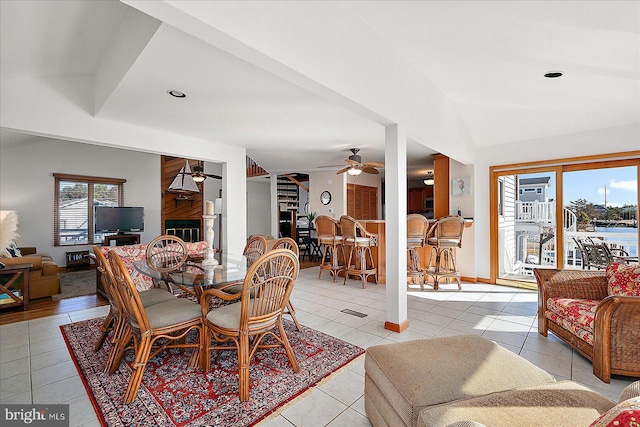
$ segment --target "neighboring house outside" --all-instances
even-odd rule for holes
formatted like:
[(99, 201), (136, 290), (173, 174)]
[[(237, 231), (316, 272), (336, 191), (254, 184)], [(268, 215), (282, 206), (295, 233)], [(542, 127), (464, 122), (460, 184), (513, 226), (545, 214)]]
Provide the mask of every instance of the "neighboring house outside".
[(551, 177), (536, 177), (534, 178), (523, 178), (518, 180), (518, 200), (524, 202), (531, 202), (535, 201), (544, 202), (549, 201), (548, 193)]
[(533, 279), (532, 269), (539, 265), (548, 264), (553, 265), (555, 256), (555, 201), (549, 198), (550, 177), (521, 178), (516, 175), (500, 177), (503, 194), (501, 198), (504, 202), (503, 213), (499, 217), (499, 276), (517, 275), (524, 279)]

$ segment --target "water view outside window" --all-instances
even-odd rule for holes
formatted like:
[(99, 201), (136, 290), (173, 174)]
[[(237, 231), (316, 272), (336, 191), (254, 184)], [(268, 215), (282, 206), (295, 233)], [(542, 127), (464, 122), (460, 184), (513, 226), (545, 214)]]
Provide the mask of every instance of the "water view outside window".
[(565, 257), (567, 268), (602, 269), (613, 259), (638, 259), (638, 213), (637, 166), (624, 167), (599, 169), (568, 172), (563, 173), (563, 195), (565, 206), (575, 217), (576, 226), (565, 232)]
[[(558, 218), (555, 171), (499, 176), (497, 189), (503, 194), (498, 194), (498, 277), (501, 279), (535, 283), (533, 268), (603, 269), (613, 260), (628, 262), (637, 262), (638, 252), (638, 211), (637, 166), (625, 166), (562, 172), (562, 217)], [(559, 257), (557, 246), (559, 231), (563, 237), (563, 265), (556, 268)]]
[(94, 206), (119, 206), (119, 198), (121, 185), (90, 182), (84, 182), (57, 180), (58, 234), (58, 245), (81, 245), (99, 243), (103, 242), (105, 236), (93, 233)]

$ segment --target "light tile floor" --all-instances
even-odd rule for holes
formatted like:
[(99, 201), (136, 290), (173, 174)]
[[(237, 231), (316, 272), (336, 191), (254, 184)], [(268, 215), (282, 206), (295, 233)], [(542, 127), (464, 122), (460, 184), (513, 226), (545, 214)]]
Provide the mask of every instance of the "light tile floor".
[[(617, 402), (620, 391), (631, 381), (612, 379), (610, 384), (603, 383), (593, 375), (591, 363), (553, 335), (542, 337), (537, 332), (537, 294), (530, 291), (486, 284), (463, 284), (463, 291), (458, 291), (456, 285), (444, 285), (437, 291), (410, 288), (408, 299), (409, 329), (399, 334), (384, 329), (385, 313), (385, 286), (372, 284), (363, 290), (359, 281), (349, 280), (344, 287), (340, 280), (335, 285), (326, 273), (317, 281), (318, 268), (301, 270), (292, 298), (299, 322), (364, 348), (371, 345), (468, 333), (480, 335), (494, 341), (551, 373), (558, 379), (571, 379), (587, 386)], [(61, 335), (59, 325), (105, 315), (109, 307), (100, 307), (0, 327), (0, 403), (70, 403), (71, 426), (100, 426), (97, 418)], [(369, 426), (364, 409), (364, 355), (347, 367), (266, 422), (264, 427)], [(367, 314), (364, 318), (342, 313), (343, 308)]]

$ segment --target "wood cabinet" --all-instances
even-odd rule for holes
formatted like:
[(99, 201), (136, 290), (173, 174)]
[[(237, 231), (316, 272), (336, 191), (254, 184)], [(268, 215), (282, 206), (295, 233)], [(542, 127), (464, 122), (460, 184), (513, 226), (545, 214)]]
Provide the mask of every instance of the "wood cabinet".
[(412, 188), (408, 189), (408, 194), (407, 207), (408, 213), (425, 213), (431, 218), (433, 218), (433, 186), (426, 186), (422, 188)]
[(434, 192), (435, 207), (434, 218), (440, 218), (449, 215), (449, 179), (450, 181), (449, 168), (450, 161), (447, 156), (440, 154), (436, 154), (432, 156), (434, 160), (434, 173), (435, 177)]
[(347, 215), (348, 215), (359, 220), (374, 220), (378, 219), (378, 191), (377, 187), (373, 187), (354, 184), (347, 184)]

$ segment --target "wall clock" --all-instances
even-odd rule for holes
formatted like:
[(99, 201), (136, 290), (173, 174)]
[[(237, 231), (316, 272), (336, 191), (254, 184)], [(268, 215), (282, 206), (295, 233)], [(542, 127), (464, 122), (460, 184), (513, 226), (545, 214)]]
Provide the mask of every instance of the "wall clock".
[(328, 191), (323, 191), (320, 196), (320, 200), (323, 205), (328, 205), (331, 201), (331, 193)]

